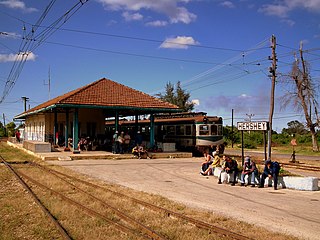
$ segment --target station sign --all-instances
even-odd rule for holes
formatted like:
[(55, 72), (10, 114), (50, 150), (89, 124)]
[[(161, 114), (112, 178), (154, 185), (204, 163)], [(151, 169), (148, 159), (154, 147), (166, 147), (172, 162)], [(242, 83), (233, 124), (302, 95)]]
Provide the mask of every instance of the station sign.
[(237, 123), (237, 127), (239, 131), (267, 131), (269, 128), (269, 122), (263, 121), (265, 122), (261, 122), (253, 121), (251, 122), (239, 122)]

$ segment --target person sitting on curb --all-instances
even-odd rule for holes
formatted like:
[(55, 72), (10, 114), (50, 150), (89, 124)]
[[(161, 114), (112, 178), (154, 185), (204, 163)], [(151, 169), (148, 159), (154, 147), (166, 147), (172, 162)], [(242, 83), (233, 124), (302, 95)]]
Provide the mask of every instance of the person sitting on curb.
[(204, 155), (205, 160), (206, 161), (202, 162), (201, 167), (200, 175), (201, 174), (205, 176), (206, 175), (210, 175), (209, 171), (206, 170), (210, 169), (210, 165), (211, 165), (213, 161), (213, 157), (207, 152), (205, 152)]
[(275, 161), (271, 161), (269, 158), (265, 163), (264, 171), (263, 172), (260, 179), (260, 183), (259, 188), (263, 188), (264, 186), (266, 177), (273, 178), (274, 182), (274, 190), (277, 190), (278, 178), (279, 173), (280, 169), (280, 167), (279, 163)]
[[(258, 170), (254, 161), (251, 160), (250, 157), (247, 156), (244, 161), (243, 169), (242, 171), (241, 178), (240, 183), (241, 181), (241, 186), (244, 186), (245, 184), (245, 180), (244, 180), (246, 175), (248, 175), (248, 185), (251, 185), (251, 187), (255, 187), (255, 178), (258, 174)], [(251, 182), (250, 179), (250, 174), (251, 176)]]
[(143, 146), (139, 146), (138, 143), (132, 150), (132, 152), (134, 156), (134, 157), (138, 157), (140, 160), (141, 158), (146, 156), (147, 159), (150, 159), (150, 157), (147, 151), (147, 150), (144, 149)]
[(235, 186), (236, 180), (238, 173), (238, 164), (236, 160), (232, 159), (229, 157), (224, 155), (223, 158), (224, 162), (222, 167), (223, 169), (220, 174), (219, 177), (218, 184), (220, 184), (222, 183), (221, 178), (221, 173), (225, 172), (230, 176), (230, 180), (233, 174), (233, 182), (231, 182), (231, 186)]
[(213, 152), (213, 159), (212, 163), (209, 167), (209, 168), (202, 174), (206, 176), (207, 175), (212, 175), (214, 174), (214, 170), (215, 168), (220, 166), (220, 162), (221, 158), (219, 156), (218, 152)]

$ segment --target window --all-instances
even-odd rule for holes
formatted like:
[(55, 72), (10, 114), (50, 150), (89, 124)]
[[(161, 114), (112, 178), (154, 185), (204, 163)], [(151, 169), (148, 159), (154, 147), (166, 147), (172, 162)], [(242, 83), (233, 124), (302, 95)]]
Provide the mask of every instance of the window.
[(167, 126), (167, 135), (175, 135), (175, 126)]
[(192, 134), (191, 125), (189, 125), (185, 127), (186, 133), (186, 135), (191, 135)]
[(218, 135), (218, 126), (216, 125), (211, 125), (211, 135)]
[(216, 135), (222, 135), (223, 134), (222, 131), (223, 127), (222, 129), (222, 125), (218, 125), (218, 134)]
[(199, 135), (209, 135), (209, 126), (207, 125), (200, 125), (199, 128)]
[(179, 135), (184, 135), (184, 126), (176, 126), (176, 134)]

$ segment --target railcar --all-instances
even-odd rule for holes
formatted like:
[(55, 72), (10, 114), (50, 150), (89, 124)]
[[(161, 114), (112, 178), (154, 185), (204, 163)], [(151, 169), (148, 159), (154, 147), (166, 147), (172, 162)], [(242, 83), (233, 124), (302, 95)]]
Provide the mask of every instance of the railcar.
[[(194, 113), (183, 113), (167, 114), (155, 115), (154, 118), (155, 140), (158, 146), (164, 143), (174, 143), (177, 150), (182, 151), (195, 151), (202, 152), (207, 149), (210, 148), (216, 149), (216, 146), (223, 146), (223, 121), (221, 117), (213, 116), (209, 116), (204, 112), (198, 112)], [(150, 119), (143, 119), (138, 121), (130, 120), (119, 120), (119, 131), (129, 132), (132, 136), (139, 130), (143, 137), (147, 142), (150, 138)], [(106, 131), (110, 136), (114, 129), (114, 120), (106, 121)], [(220, 154), (224, 150), (220, 148)]]

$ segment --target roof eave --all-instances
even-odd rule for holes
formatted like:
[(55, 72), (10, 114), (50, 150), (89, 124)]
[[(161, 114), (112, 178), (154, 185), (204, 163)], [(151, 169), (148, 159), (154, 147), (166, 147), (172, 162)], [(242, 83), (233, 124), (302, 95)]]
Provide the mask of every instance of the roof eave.
[(122, 106), (104, 106), (96, 105), (76, 104), (54, 104), (40, 109), (28, 112), (23, 113), (14, 117), (15, 120), (19, 120), (24, 119), (28, 116), (42, 112), (56, 108), (60, 107), (61, 108), (87, 108), (104, 109), (123, 110), (127, 110), (129, 109), (135, 111), (142, 111), (148, 113), (159, 113), (182, 112), (183, 110), (179, 108), (164, 108), (158, 107), (160, 108), (154, 107), (142, 107)]
[(27, 112), (22, 113), (14, 117), (14, 120), (17, 120), (26, 119), (24, 118), (30, 115), (36, 114), (40, 112), (46, 111), (52, 109), (56, 107), (56, 104), (55, 104), (42, 108), (38, 109), (33, 111)]

